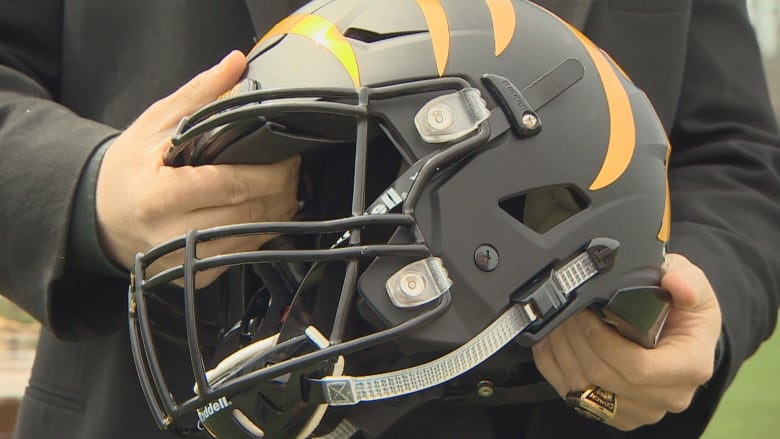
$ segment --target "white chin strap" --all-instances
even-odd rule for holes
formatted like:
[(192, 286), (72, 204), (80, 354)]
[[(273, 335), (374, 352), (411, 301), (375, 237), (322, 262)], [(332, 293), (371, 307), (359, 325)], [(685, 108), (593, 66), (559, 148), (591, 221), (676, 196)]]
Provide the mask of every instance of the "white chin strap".
[[(221, 361), (212, 369), (206, 372), (207, 382), (211, 385), (218, 383), (251, 361), (261, 356), (277, 344), (279, 333), (263, 339), (256, 341), (231, 354)], [(309, 437), (320, 423), (329, 405), (322, 403), (314, 412), (298, 434), (295, 439), (305, 439)], [(346, 420), (338, 427), (328, 434), (327, 439), (347, 439), (359, 430)], [(330, 345), (328, 341), (314, 326), (310, 326), (305, 329), (305, 334), (320, 350)], [(261, 427), (254, 424), (243, 412), (236, 410), (232, 415), (243, 425), (259, 437), (265, 437)], [(343, 356), (339, 356), (333, 366), (333, 375), (337, 376), (343, 373), (345, 363)], [(354, 429), (350, 433), (350, 424)], [(197, 384), (194, 389), (197, 394)]]
[[(260, 356), (274, 346), (278, 342), (279, 333), (263, 339), (256, 341), (231, 354), (218, 363), (214, 368), (206, 371), (206, 380), (211, 386), (221, 381), (227, 376), (231, 374), (252, 360)], [(194, 390), (197, 395), (198, 392), (197, 385), (195, 385)]]
[(432, 361), (408, 368), (379, 374), (356, 377), (348, 376), (332, 376), (310, 380), (315, 387), (322, 386), (323, 396), (327, 404), (335, 406), (351, 405), (366, 401), (373, 401), (400, 396), (420, 391), (449, 381), (482, 363), (521, 333), (525, 328), (538, 318), (530, 304), (514, 304), (497, 319), (476, 336), (463, 345), (447, 354)]
[[(321, 389), (321, 397), (328, 405), (339, 406), (356, 404), (363, 401), (373, 401), (400, 396), (420, 391), (449, 381), (477, 366), (501, 349), (529, 326), (540, 318), (539, 312), (529, 303), (516, 303), (511, 306), (493, 322), (465, 344), (443, 356), (429, 362), (408, 368), (379, 374), (356, 377), (348, 376), (330, 376), (319, 379), (312, 379), (312, 392)], [(570, 293), (599, 272), (587, 252), (583, 252), (552, 272), (549, 288), (555, 290), (555, 295), (565, 301)]]
[[(478, 334), (460, 347), (432, 361), (408, 368), (379, 374), (360, 376), (343, 376), (344, 358), (339, 356), (332, 375), (319, 379), (310, 379), (311, 387), (310, 402), (321, 404), (296, 438), (302, 439), (309, 436), (319, 424), (328, 406), (342, 406), (396, 397), (421, 391), (449, 381), (481, 364), (514, 339), (529, 326), (541, 318), (539, 313), (531, 303), (515, 303)], [(562, 266), (552, 271), (548, 286), (564, 302), (573, 291), (599, 272), (587, 252), (583, 252)], [(218, 382), (239, 368), (276, 345), (279, 334), (257, 341), (228, 356), (206, 374), (209, 383)], [(359, 431), (359, 427), (345, 418), (335, 429), (318, 439), (347, 439)], [(305, 330), (306, 335), (320, 350), (329, 346), (328, 340), (312, 325)]]
[[(335, 406), (356, 404), (362, 401), (372, 401), (399, 396), (423, 390), (448, 381), (480, 364), (512, 340), (529, 325), (536, 320), (536, 315), (530, 304), (514, 304), (490, 325), (467, 343), (445, 355), (430, 362), (409, 368), (385, 373), (358, 377), (344, 376), (329, 376), (319, 380), (311, 380), (312, 384), (322, 386), (327, 404)], [(347, 419), (345, 419), (330, 432), (315, 439), (350, 439), (360, 428)]]

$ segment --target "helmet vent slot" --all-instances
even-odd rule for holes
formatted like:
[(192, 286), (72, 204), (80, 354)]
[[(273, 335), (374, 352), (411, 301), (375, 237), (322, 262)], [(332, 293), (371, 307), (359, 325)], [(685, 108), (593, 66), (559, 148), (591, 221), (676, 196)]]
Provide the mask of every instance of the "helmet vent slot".
[(590, 201), (573, 185), (559, 185), (537, 188), (499, 201), (499, 207), (514, 218), (539, 234), (544, 234), (567, 219), (586, 209)]
[(379, 33), (364, 29), (354, 27), (347, 29), (344, 33), (344, 37), (366, 43), (374, 43), (401, 37), (423, 33), (427, 31), (407, 31), (387, 33)]

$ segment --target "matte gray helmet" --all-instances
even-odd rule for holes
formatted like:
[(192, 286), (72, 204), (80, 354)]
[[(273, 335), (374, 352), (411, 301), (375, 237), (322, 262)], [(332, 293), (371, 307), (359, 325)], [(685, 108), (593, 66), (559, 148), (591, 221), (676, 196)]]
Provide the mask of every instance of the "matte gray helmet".
[[(138, 256), (130, 293), (130, 325), (136, 366), (152, 412), (162, 428), (195, 419), (215, 437), (301, 437), (351, 432), (359, 428), (364, 406), (382, 414), (383, 402), (473, 394), (477, 382), (510, 387), (512, 380), (489, 366), (498, 357), (507, 364), (573, 314), (589, 306), (631, 339), (650, 347), (656, 340), (666, 309), (658, 283), (670, 226), (666, 166), (670, 146), (650, 102), (609, 57), (569, 25), (531, 2), (503, 0), (321, 0), (311, 2), (273, 27), (252, 49), (244, 78), (231, 92), (181, 122), (165, 160), (171, 167), (217, 163), (266, 163), (302, 154), (301, 214), (292, 222), (242, 224), (192, 232)], [(283, 234), (259, 251), (198, 258), (199, 243), (260, 232)], [(166, 372), (162, 340), (178, 336), (192, 361)], [(158, 274), (148, 275), (147, 268), (162, 256), (184, 249), (183, 264)], [(234, 267), (204, 291), (195, 291), (196, 273), (221, 266)], [(184, 277), (184, 292), (168, 285)]]

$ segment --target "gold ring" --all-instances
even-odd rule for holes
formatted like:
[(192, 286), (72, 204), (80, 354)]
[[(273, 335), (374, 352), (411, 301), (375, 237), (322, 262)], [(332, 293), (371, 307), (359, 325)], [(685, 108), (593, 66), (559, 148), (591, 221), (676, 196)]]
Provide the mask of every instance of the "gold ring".
[(568, 405), (580, 414), (584, 416), (598, 421), (605, 422), (611, 419), (615, 416), (617, 409), (617, 397), (615, 393), (602, 389), (597, 386), (591, 386), (581, 391), (572, 391), (567, 394), (565, 399)]

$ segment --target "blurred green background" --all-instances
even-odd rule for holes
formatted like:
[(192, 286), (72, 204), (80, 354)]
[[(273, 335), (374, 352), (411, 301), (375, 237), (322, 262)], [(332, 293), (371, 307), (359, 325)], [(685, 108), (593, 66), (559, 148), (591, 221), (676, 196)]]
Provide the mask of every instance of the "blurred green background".
[(5, 297), (0, 296), (0, 316), (16, 322), (25, 323), (30, 323), (34, 322), (34, 319), (16, 307), (9, 301)]
[(704, 435), (703, 439), (763, 438), (780, 437), (780, 381), (777, 374), (780, 363), (780, 337), (776, 334), (762, 345), (757, 354), (744, 363), (731, 387), (727, 391), (715, 416)]
[[(761, 438), (780, 437), (780, 382), (776, 373), (780, 368), (780, 338), (777, 334), (761, 346), (758, 352), (743, 365), (735, 381), (726, 394), (712, 422), (703, 437), (707, 439), (721, 439), (738, 437), (747, 438)], [(764, 59), (770, 94), (778, 119), (780, 119), (780, 0), (747, 0), (749, 10)]]

